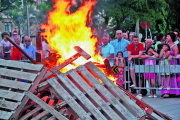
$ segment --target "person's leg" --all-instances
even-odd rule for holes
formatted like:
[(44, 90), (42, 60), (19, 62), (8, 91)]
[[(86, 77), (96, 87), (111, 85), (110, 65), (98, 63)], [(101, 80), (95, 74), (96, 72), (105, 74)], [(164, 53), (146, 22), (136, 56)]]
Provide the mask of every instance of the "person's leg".
[[(140, 80), (140, 86), (138, 87), (142, 87), (143, 80), (141, 78)], [(140, 88), (138, 94), (141, 94), (141, 90)]]
[(11, 60), (11, 57), (9, 52), (6, 57), (7, 57), (7, 60)]
[(170, 75), (167, 75), (167, 90), (171, 89), (170, 88)]
[(135, 74), (134, 76), (135, 72), (134, 74), (134, 68), (131, 68), (130, 71), (130, 75), (134, 86), (135, 84), (136, 86), (135, 81)]
[(162, 80), (161, 83), (161, 87), (158, 89), (162, 89), (164, 86), (164, 82), (165, 78), (164, 75), (161, 75)]
[[(151, 86), (154, 88), (155, 88), (155, 79), (151, 79)], [(152, 89), (152, 94), (156, 97), (157, 97), (156, 94), (156, 90), (157, 89)]]

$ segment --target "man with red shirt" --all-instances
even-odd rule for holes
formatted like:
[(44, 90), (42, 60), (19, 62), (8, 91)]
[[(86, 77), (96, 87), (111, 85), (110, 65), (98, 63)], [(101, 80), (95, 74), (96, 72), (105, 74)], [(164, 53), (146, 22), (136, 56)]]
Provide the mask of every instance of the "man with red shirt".
[[(12, 60), (21, 60), (22, 54), (14, 45), (13, 47), (11, 59)], [(20, 45), (20, 37), (19, 36), (15, 36), (15, 39), (14, 40), (17, 45)]]
[[(128, 59), (130, 66), (130, 75), (132, 79), (133, 85), (129, 86), (132, 87), (136, 87), (135, 81), (134, 66), (136, 62), (136, 61), (131, 60), (134, 58), (141, 58), (141, 55), (142, 57), (144, 51), (144, 47), (142, 43), (139, 43), (139, 40), (138, 36), (133, 36), (132, 41), (132, 43), (128, 45), (127, 49), (128, 53)], [(139, 90), (139, 95), (141, 92), (141, 90)], [(142, 83), (142, 80), (139, 82)]]

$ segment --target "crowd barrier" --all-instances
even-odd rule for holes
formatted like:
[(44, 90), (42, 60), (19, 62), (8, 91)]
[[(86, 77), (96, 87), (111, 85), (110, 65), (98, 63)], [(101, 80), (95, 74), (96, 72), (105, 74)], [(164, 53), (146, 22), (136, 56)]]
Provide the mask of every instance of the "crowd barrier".
[[(166, 84), (167, 80), (167, 78), (166, 74), (168, 74), (170, 77), (170, 88), (171, 90), (176, 89), (180, 90), (180, 80), (176, 79), (180, 76), (180, 67), (179, 62), (180, 64), (180, 58), (174, 57), (169, 63), (169, 65), (162, 64), (162, 59), (158, 58), (151, 58), (143, 59), (139, 58), (137, 59), (133, 59), (133, 63), (137, 63), (134, 66), (134, 72), (136, 84), (136, 88), (135, 86), (134, 89), (159, 89), (160, 85), (161, 87), (161, 81), (163, 75), (165, 78), (165, 80), (164, 85)], [(129, 63), (127, 59), (124, 59), (125, 66), (124, 69), (124, 88), (129, 90), (130, 92), (131, 90), (130, 86), (132, 79), (131, 81), (130, 71), (130, 67)], [(145, 73), (151, 75), (149, 74), (154, 75), (154, 86), (151, 86), (150, 88), (150, 77), (149, 79), (145, 79)], [(145, 65), (145, 60), (148, 60), (146, 59), (155, 60), (156, 65)], [(115, 58), (109, 58), (110, 65), (113, 66)], [(140, 83), (140, 79), (141, 80), (143, 81), (143, 85), (141, 87)], [(164, 89), (167, 89), (167, 86), (164, 86), (163, 90)]]

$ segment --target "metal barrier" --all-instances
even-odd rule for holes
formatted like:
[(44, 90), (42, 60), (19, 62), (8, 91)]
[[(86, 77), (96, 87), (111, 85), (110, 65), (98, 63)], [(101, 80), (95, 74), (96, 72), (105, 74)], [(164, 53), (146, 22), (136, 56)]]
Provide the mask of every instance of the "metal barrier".
[[(167, 81), (165, 74), (162, 73), (168, 73), (170, 77), (170, 90), (173, 89), (171, 90), (175, 89), (180, 90), (180, 83), (177, 82), (177, 79), (180, 74), (180, 65), (177, 63), (180, 62), (180, 58), (173, 58), (170, 63), (169, 65), (162, 64), (162, 59), (158, 58), (150, 58), (144, 59), (138, 58), (140, 59), (133, 59), (133, 63), (137, 63), (134, 66), (134, 72), (136, 84), (136, 88), (135, 86), (134, 89), (159, 89), (159, 88), (161, 85), (161, 78), (163, 75), (165, 79), (164, 82), (165, 84)], [(130, 66), (128, 61), (126, 60), (124, 60), (125, 65), (124, 70), (124, 83), (125, 81), (124, 88), (127, 89), (127, 87), (129, 91), (131, 91), (130, 86), (131, 81), (130, 78)], [(153, 77), (157, 79), (154, 79), (154, 86), (149, 87), (149, 86), (145, 84), (147, 83), (150, 85), (150, 77), (146, 81), (145, 77), (145, 73), (150, 75), (150, 74), (155, 76)], [(153, 60), (153, 59), (155, 60), (157, 64), (155, 65), (145, 65), (145, 60), (148, 60), (146, 59)], [(111, 66), (114, 62), (115, 58), (109, 58), (109, 59)], [(143, 81), (143, 85), (140, 85), (140, 79), (144, 80)], [(163, 89), (167, 89), (167, 85), (166, 87), (165, 85)], [(137, 87), (138, 86), (140, 87)]]

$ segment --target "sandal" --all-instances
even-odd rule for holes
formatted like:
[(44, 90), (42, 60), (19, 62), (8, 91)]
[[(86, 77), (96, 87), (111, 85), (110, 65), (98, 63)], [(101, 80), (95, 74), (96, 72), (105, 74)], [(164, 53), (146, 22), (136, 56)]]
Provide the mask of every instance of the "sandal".
[(165, 94), (160, 97), (161, 98), (169, 98), (169, 94)]
[(170, 88), (171, 87), (167, 86), (167, 90), (170, 90)]
[(164, 86), (162, 86), (158, 89), (160, 90), (164, 88)]

